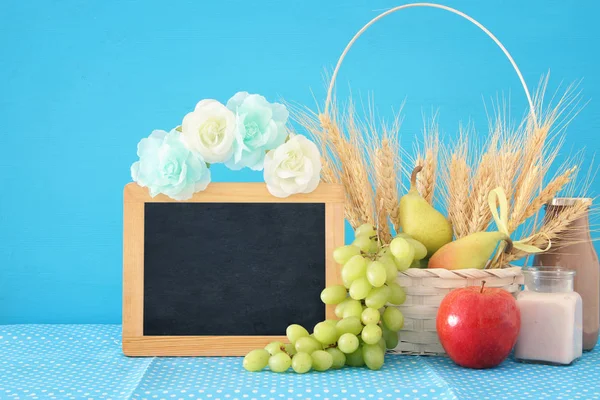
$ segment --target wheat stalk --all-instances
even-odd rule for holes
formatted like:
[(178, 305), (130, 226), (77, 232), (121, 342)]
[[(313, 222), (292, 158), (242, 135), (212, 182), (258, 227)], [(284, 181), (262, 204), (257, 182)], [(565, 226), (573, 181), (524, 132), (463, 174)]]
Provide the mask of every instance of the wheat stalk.
[(323, 182), (330, 183), (339, 183), (337, 176), (331, 166), (327, 159), (323, 157), (321, 157), (321, 162), (322, 166), (321, 171), (321, 178)]
[(542, 207), (554, 198), (561, 189), (570, 182), (574, 173), (578, 168), (575, 166), (568, 169), (564, 172), (556, 177), (544, 187), (540, 193), (533, 199), (524, 211), (521, 219), (517, 222), (517, 226), (521, 224), (541, 210)]
[(520, 129), (512, 133), (511, 129), (506, 121), (507, 115), (507, 111), (505, 107), (503, 110), (498, 109), (495, 121), (495, 125), (491, 129), (495, 134), (498, 145), (495, 173), (496, 186), (502, 187), (508, 199), (512, 199), (516, 175), (517, 177), (518, 167), (521, 163), (522, 152), (520, 148), (521, 141), (520, 138)]
[(318, 115), (318, 126), (314, 122), (314, 116), (302, 110), (296, 110), (296, 120), (313, 134), (317, 138), (325, 152), (324, 157), (327, 165), (326, 174), (327, 179), (341, 183), (344, 187), (347, 199), (345, 210), (346, 217), (350, 223), (355, 228), (363, 223), (375, 223), (374, 195), (368, 174), (367, 163), (361, 149), (365, 147), (364, 135), (361, 128), (355, 121), (353, 107), (349, 107), (347, 113), (343, 115), (344, 124), (348, 137), (342, 134), (343, 130), (337, 122), (329, 115), (322, 114)]
[(471, 204), (470, 205), (471, 213), (468, 228), (468, 234), (486, 230), (491, 220), (491, 212), (488, 203), (488, 196), (490, 192), (496, 185), (495, 178), (496, 158), (496, 154), (484, 154), (481, 158), (477, 171), (473, 180), (473, 188), (470, 197)]
[(396, 180), (399, 173), (399, 168), (395, 149), (398, 145), (386, 135), (385, 135), (381, 142), (379, 147), (374, 150), (373, 155), (373, 162), (375, 174), (376, 196), (376, 204), (382, 204), (381, 210), (384, 212), (378, 213), (378, 225), (380, 232), (384, 231), (383, 227), (387, 227), (388, 223), (392, 225), (387, 230), (387, 234), (381, 234), (387, 242), (391, 237), (390, 232), (399, 230), (399, 203), (398, 190)]
[(467, 235), (469, 231), (468, 222), (468, 215), (471, 213), (470, 204), (468, 200), (469, 192), (469, 185), (470, 171), (465, 159), (453, 154), (451, 165), (450, 197), (451, 199), (448, 210), (448, 217), (454, 229), (454, 233), (457, 239)]
[(531, 167), (529, 171), (524, 176), (524, 178), (516, 192), (508, 225), (508, 229), (510, 233), (514, 232), (517, 227), (521, 224), (524, 219), (525, 211), (529, 205), (535, 189), (539, 187), (539, 182), (541, 178), (541, 171), (540, 166), (536, 165)]
[(427, 128), (427, 124), (423, 130), (423, 149), (418, 155), (415, 162), (415, 167), (421, 165), (422, 169), (417, 178), (417, 189), (421, 196), (429, 203), (433, 205), (435, 192), (438, 166), (439, 142), (439, 131), (435, 115)]
[(363, 149), (367, 147), (364, 130), (358, 125), (353, 113), (353, 109), (351, 106), (346, 116), (346, 127), (349, 137), (348, 145), (344, 147), (346, 151), (343, 160), (345, 167), (349, 172), (348, 176), (347, 189), (352, 191), (356, 199), (361, 222), (375, 224), (374, 192), (369, 177), (369, 170)]
[[(341, 135), (338, 125), (331, 119), (329, 115), (319, 115), (319, 119), (322, 127), (322, 138), (331, 148), (333, 162), (328, 165), (333, 168), (340, 183), (344, 186), (348, 204), (345, 208), (345, 212), (346, 218), (353, 227), (357, 226), (361, 223), (362, 217), (361, 208), (361, 199), (357, 194), (356, 188), (351, 185), (352, 176), (352, 172), (344, 161), (350, 158), (349, 153), (349, 144), (345, 138)], [(319, 134), (318, 129), (311, 132)]]
[(468, 148), (468, 135), (462, 127), (459, 128), (459, 138), (455, 144), (442, 146), (440, 159), (442, 168), (440, 170), (441, 192), (448, 215), (448, 219), (451, 223), (453, 227), (455, 237), (458, 239), (468, 234), (468, 224), (470, 213), (470, 205), (469, 198), (471, 173), (467, 158)]

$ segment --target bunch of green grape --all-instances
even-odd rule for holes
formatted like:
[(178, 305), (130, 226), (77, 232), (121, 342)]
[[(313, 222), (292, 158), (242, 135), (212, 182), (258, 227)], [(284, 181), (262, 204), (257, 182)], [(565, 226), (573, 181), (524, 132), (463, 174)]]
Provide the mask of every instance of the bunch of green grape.
[(385, 350), (396, 348), (398, 341), (398, 331), (403, 327), (404, 318), (399, 309), (393, 306), (404, 303), (406, 296), (404, 289), (396, 283), (397, 273), (409, 269), (414, 262), (425, 258), (427, 251), (424, 245), (402, 233), (385, 246), (380, 245), (375, 228), (370, 224), (364, 224), (356, 229), (354, 243), (336, 249), (333, 254), (335, 261), (342, 265), (341, 274), (343, 285), (328, 286), (321, 293), (321, 300), (327, 305), (335, 305), (335, 315), (340, 320), (326, 320), (315, 325), (311, 334), (302, 326), (295, 324), (288, 326), (285, 334), (290, 343), (276, 342), (269, 343), (264, 349), (253, 350), (244, 357), (243, 366), (247, 371), (259, 371), (267, 367), (274, 372), (285, 372), (291, 367), (296, 373), (305, 373), (311, 370), (322, 371), (341, 368), (345, 366), (361, 367), (365, 365), (372, 370), (379, 370), (384, 363)]

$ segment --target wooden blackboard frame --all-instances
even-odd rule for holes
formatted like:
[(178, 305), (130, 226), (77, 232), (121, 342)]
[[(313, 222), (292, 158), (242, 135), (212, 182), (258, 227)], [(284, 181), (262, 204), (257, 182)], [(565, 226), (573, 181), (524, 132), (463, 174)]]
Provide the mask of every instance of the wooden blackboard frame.
[[(163, 194), (151, 198), (147, 190), (134, 183), (128, 183), (124, 189), (123, 274), (123, 311), (122, 346), (124, 354), (128, 356), (240, 356), (255, 348), (261, 348), (271, 341), (285, 340), (285, 336), (143, 336), (144, 272), (144, 215), (145, 203), (160, 202), (177, 202)], [(345, 197), (342, 185), (321, 183), (313, 193), (294, 195), (283, 199), (272, 196), (268, 191), (264, 183), (211, 183), (205, 191), (197, 193), (185, 202), (230, 203), (325, 203), (325, 237), (326, 265), (325, 278), (327, 286), (341, 283), (341, 276), (332, 255), (334, 248), (344, 245), (344, 205)], [(327, 319), (335, 319), (333, 306), (325, 306)]]

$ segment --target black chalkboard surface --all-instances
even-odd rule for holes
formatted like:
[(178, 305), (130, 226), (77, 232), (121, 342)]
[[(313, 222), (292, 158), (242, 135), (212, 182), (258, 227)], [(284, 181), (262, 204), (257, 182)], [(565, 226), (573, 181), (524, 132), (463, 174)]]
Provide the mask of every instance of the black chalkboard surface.
[(287, 326), (294, 322), (310, 328), (325, 318), (325, 309), (318, 296), (325, 285), (325, 203), (145, 203), (144, 264), (144, 335), (284, 335)]
[(273, 341), (286, 341), (285, 330), (290, 323), (299, 323), (311, 330), (318, 321), (335, 317), (333, 306), (326, 306), (320, 302), (320, 292), (324, 287), (341, 283), (340, 269), (332, 257), (333, 250), (344, 244), (344, 207), (345, 195), (341, 185), (321, 184), (311, 193), (294, 195), (283, 199), (272, 196), (264, 183), (213, 183), (183, 203), (162, 195), (151, 197), (146, 189), (130, 182), (124, 189), (123, 274), (123, 353), (129, 356), (239, 356)]

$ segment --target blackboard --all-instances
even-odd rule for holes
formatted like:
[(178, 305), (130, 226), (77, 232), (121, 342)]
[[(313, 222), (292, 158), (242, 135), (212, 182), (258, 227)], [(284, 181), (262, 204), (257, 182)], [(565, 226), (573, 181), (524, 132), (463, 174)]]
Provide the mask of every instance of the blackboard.
[(325, 318), (325, 309), (318, 296), (325, 285), (325, 203), (145, 203), (144, 264), (144, 335), (284, 335), (287, 326), (294, 322), (310, 328)]
[(285, 328), (292, 323), (299, 323), (310, 329), (318, 322), (335, 317), (333, 307), (320, 303), (320, 292), (326, 286), (341, 283), (340, 269), (332, 257), (333, 250), (344, 244), (344, 192), (341, 185), (320, 184), (313, 193), (294, 195), (283, 199), (272, 196), (264, 183), (213, 183), (183, 203), (162, 195), (151, 197), (147, 189), (130, 182), (124, 189), (123, 272), (123, 330), (122, 345), (124, 354), (130, 356), (237, 356), (276, 340), (285, 341)]

